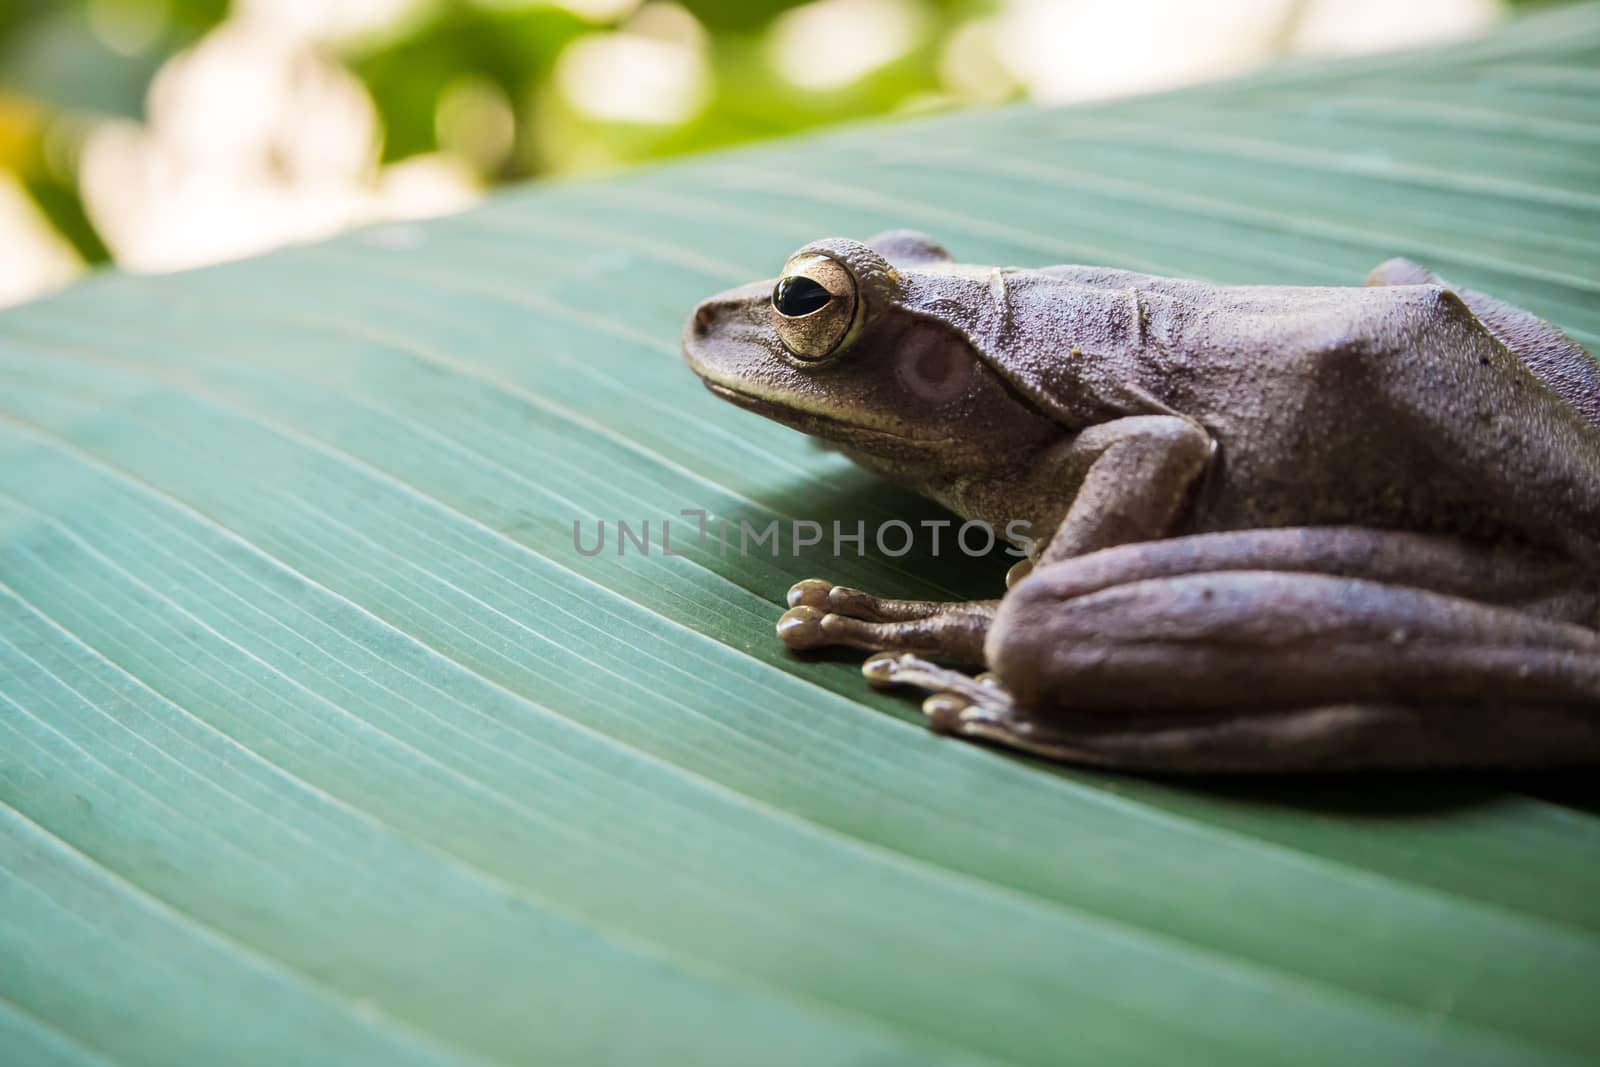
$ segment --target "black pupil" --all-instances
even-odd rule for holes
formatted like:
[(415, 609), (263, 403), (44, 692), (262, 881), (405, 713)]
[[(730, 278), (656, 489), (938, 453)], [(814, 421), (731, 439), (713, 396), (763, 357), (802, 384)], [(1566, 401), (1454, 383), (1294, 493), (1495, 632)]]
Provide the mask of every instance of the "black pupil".
[(781, 279), (773, 290), (772, 305), (782, 314), (789, 317), (800, 317), (819, 310), (829, 302), (831, 295), (821, 284), (807, 277), (797, 276)]

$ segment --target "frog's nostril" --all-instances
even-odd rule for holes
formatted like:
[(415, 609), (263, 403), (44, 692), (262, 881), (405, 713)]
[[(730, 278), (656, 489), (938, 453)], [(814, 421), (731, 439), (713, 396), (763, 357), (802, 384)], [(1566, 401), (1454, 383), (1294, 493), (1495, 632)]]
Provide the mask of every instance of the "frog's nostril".
[(711, 307), (703, 304), (697, 308), (694, 314), (694, 329), (697, 334), (702, 335), (708, 331), (715, 318), (715, 314)]

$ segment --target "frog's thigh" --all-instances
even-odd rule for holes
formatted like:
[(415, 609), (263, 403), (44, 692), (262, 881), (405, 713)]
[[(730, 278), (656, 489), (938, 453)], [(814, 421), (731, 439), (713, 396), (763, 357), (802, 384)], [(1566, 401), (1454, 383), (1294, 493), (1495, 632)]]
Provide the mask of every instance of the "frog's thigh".
[(1351, 336), (1323, 353), (1329, 371), (1373, 409), (1374, 425), (1391, 425), (1406, 435), (1393, 441), (1394, 448), (1421, 450), (1481, 489), (1484, 498), (1502, 515), (1519, 515), (1530, 528), (1562, 533), (1570, 548), (1588, 556), (1600, 550), (1600, 437), (1576, 407), (1555, 402), (1546, 388), (1532, 388), (1534, 374), (1449, 289), (1415, 286), (1381, 316), (1351, 325)]
[(1464, 702), (1584, 705), (1600, 720), (1600, 632), (1421, 589), (1328, 575), (1258, 571), (1224, 571), (1133, 581), (1077, 596), (1065, 595), (1048, 580), (1048, 567), (1011, 589), (997, 613), (984, 649), (990, 667), (1021, 705), (1035, 708), (1057, 706), (1105, 712), (1206, 713), (1360, 703)]
[(1119, 545), (1040, 568), (1030, 595), (1064, 600), (1135, 581), (1220, 571), (1305, 572), (1416, 587), (1490, 602), (1538, 608), (1534, 613), (1585, 622), (1595, 616), (1595, 591), (1585, 589), (1594, 583), (1578, 565), (1562, 558), (1534, 554), (1530, 550), (1474, 546), (1454, 538), (1410, 532), (1351, 527), (1284, 527), (1211, 532)]
[(1558, 328), (1528, 311), (1481, 292), (1452, 285), (1416, 263), (1403, 259), (1391, 259), (1375, 267), (1366, 278), (1367, 286), (1424, 285), (1446, 285), (1459, 296), (1479, 322), (1585, 416), (1587, 422), (1600, 427), (1600, 364), (1576, 341)]

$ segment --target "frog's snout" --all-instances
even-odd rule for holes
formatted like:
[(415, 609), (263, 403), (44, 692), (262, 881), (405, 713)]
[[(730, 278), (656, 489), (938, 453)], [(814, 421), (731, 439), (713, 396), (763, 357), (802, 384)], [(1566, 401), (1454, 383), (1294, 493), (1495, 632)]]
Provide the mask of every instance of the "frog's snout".
[(766, 282), (741, 287), (712, 296), (698, 303), (685, 321), (682, 337), (683, 351), (692, 368), (703, 376), (714, 373), (716, 367), (728, 367), (757, 358), (765, 351), (761, 343), (762, 331), (770, 329), (765, 311), (772, 283)]
[(696, 307), (691, 320), (693, 333), (697, 336), (704, 336), (710, 329), (716, 318), (716, 312), (709, 302), (703, 302)]

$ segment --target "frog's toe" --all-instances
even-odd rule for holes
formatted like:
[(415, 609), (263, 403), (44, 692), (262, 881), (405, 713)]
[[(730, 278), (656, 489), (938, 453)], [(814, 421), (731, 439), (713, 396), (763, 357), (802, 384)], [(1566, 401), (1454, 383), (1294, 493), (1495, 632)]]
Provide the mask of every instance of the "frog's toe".
[(828, 609), (825, 605), (804, 603), (791, 607), (780, 616), (776, 628), (778, 636), (790, 650), (805, 651), (828, 646), (844, 646), (875, 650), (893, 646), (894, 641), (883, 633), (884, 624), (873, 623)]
[(973, 704), (964, 697), (953, 693), (942, 692), (931, 695), (922, 702), (922, 709), (927, 718), (928, 728), (936, 733), (948, 735), (962, 734), (966, 718), (973, 709)]
[(776, 625), (777, 635), (790, 650), (807, 651), (829, 646), (846, 646), (875, 650), (885, 647), (876, 633), (878, 625), (827, 610), (825, 606), (803, 603), (786, 610), (779, 618)]
[(914, 686), (934, 690), (957, 687), (973, 679), (958, 671), (939, 666), (910, 652), (881, 652), (865, 659), (861, 668), (865, 679), (875, 687), (902, 686)]
[(792, 585), (786, 594), (786, 603), (791, 609), (804, 606), (825, 610), (829, 609), (828, 596), (835, 588), (834, 584), (822, 579), (806, 579)]
[(909, 652), (885, 652), (868, 658), (862, 665), (862, 670), (868, 681), (877, 686), (896, 685), (914, 686), (930, 690), (952, 689), (972, 681), (971, 676), (940, 666)]
[(790, 608), (782, 614), (776, 624), (777, 635), (789, 649), (799, 651), (815, 649), (831, 643), (824, 633), (822, 624), (825, 614), (814, 606), (804, 604)]
[(789, 608), (808, 606), (829, 613), (869, 622), (909, 621), (925, 618), (937, 612), (944, 606), (936, 602), (881, 598), (857, 589), (840, 585), (821, 579), (807, 579), (793, 585), (785, 596)]
[(803, 605), (811, 606), (827, 612), (870, 621), (884, 621), (886, 617), (883, 610), (884, 605), (896, 602), (884, 601), (858, 589), (838, 585), (819, 579), (809, 579), (795, 584), (789, 591), (787, 601), (791, 607)]
[[(856, 590), (820, 583), (800, 583), (791, 597), (792, 606), (779, 617), (776, 634), (792, 650), (810, 650), (827, 646), (853, 647), (870, 651), (912, 652), (970, 664), (983, 663), (982, 645), (993, 613), (992, 604), (952, 605), (947, 608), (916, 602), (880, 600)], [(906, 608), (911, 605), (929, 609), (923, 617), (883, 621), (880, 607)], [(822, 586), (827, 587), (826, 595), (818, 595)]]
[(900, 654), (889, 652), (881, 652), (868, 657), (862, 664), (861, 669), (864, 677), (872, 686), (881, 688), (896, 684), (896, 676)]
[(1005, 695), (997, 679), (987, 673), (976, 677), (935, 664), (912, 653), (885, 652), (868, 658), (862, 665), (863, 676), (874, 686), (883, 687), (892, 685), (917, 687), (970, 703), (979, 703)]
[(863, 675), (875, 686), (905, 685), (930, 690), (922, 705), (929, 729), (941, 734), (989, 737), (1009, 730), (1014, 710), (1013, 698), (993, 675), (986, 673), (975, 677), (937, 665), (910, 653), (881, 653), (867, 659), (862, 666)]
[(827, 594), (827, 607), (831, 612), (870, 622), (885, 622), (905, 618), (921, 618), (928, 613), (929, 606), (923, 602), (897, 601), (880, 598), (858, 589), (842, 586), (833, 586)]
[(922, 705), (928, 728), (934, 733), (995, 741), (1006, 744), (1020, 744), (1016, 709), (1009, 695), (996, 687), (985, 686), (981, 693), (943, 691), (927, 696)]

